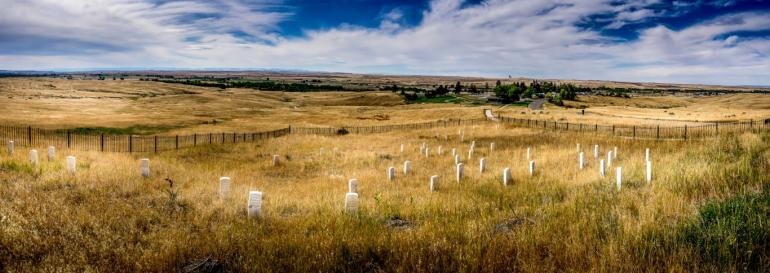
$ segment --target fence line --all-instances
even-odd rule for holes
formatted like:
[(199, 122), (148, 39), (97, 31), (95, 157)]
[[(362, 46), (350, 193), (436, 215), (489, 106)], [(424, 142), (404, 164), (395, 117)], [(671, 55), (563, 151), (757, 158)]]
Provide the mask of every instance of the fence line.
[(164, 136), (152, 135), (148, 136), (138, 135), (110, 135), (91, 133), (77, 133), (70, 130), (58, 129), (45, 129), (29, 127), (0, 126), (0, 136), (7, 140), (13, 140), (15, 145), (20, 147), (53, 146), (60, 148), (101, 151), (106, 152), (157, 152), (173, 150), (209, 144), (227, 144), (247, 142), (253, 142), (263, 139), (279, 137), (290, 133), (290, 129), (286, 128), (270, 131), (242, 133), (234, 132), (229, 134), (224, 132), (186, 135)]
[(770, 130), (770, 119), (762, 120), (752, 120), (721, 123), (714, 123), (691, 126), (686, 125), (682, 126), (651, 126), (617, 125), (615, 124), (607, 125), (579, 123), (559, 122), (542, 120), (526, 119), (498, 116), (498, 118), (501, 122), (518, 126), (530, 128), (536, 128), (559, 131), (566, 131), (594, 133), (604, 133), (622, 137), (650, 139), (681, 139), (685, 140), (695, 138), (701, 138), (718, 136), (720, 134), (742, 132), (757, 132)]

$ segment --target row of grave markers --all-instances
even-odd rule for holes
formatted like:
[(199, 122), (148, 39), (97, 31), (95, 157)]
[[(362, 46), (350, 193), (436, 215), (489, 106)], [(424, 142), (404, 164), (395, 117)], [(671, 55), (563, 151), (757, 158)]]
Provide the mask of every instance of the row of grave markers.
[[(345, 196), (345, 211), (351, 213), (357, 212), (359, 202), (357, 190), (358, 179), (350, 179), (348, 185), (348, 192)], [(249, 195), (247, 207), (249, 217), (257, 218), (261, 216), (262, 192), (258, 191), (249, 191)], [(452, 148), (452, 153), (455, 157), (455, 180), (460, 184), (464, 173), (464, 165), (461, 161), (460, 155), (456, 153), (456, 149)], [(600, 159), (600, 175), (605, 178), (605, 170), (611, 166), (613, 159), (617, 158), (617, 146), (608, 153), (606, 164), (604, 159)], [(227, 198), (229, 194), (230, 177), (220, 177), (220, 198)], [(140, 162), (140, 173), (142, 177), (149, 178), (150, 174), (150, 160), (144, 157)], [(645, 151), (646, 171), (646, 180), (649, 184), (652, 181), (650, 151), (648, 147)], [(75, 174), (76, 170), (76, 158), (72, 156), (66, 156), (66, 164), (68, 173)], [(529, 176), (535, 176), (535, 161), (531, 160), (532, 154), (532, 149), (527, 147), (527, 160), (529, 160)], [(438, 189), (439, 175), (431, 175), (428, 187), (432, 193)], [(577, 144), (579, 170), (585, 169), (585, 154), (580, 150), (580, 144)], [(504, 168), (502, 182), (506, 187), (511, 181), (511, 168)], [(616, 167), (616, 184), (618, 191), (622, 188), (622, 167)], [(30, 153), (30, 160), (32, 165), (37, 166), (39, 160), (37, 150), (33, 149)], [(49, 162), (55, 160), (56, 148), (49, 145), (47, 153)], [(391, 166), (387, 171), (387, 177), (390, 182), (396, 179), (395, 168)], [(408, 175), (411, 170), (411, 162), (407, 160), (403, 164), (403, 175)], [(486, 169), (486, 158), (480, 158), (479, 163), (479, 170), (482, 174)], [(8, 141), (7, 150), (9, 154), (14, 154), (14, 141)], [(280, 162), (280, 155), (274, 155), (272, 159), (273, 166), (278, 166)], [(420, 153), (429, 156), (429, 149), (423, 142)], [(469, 158), (472, 157), (476, 142), (472, 140), (469, 152)], [(599, 159), (599, 145), (594, 145), (594, 157)], [(496, 143), (492, 142), (490, 146), (490, 151), (494, 151)], [(438, 146), (438, 154), (442, 153), (442, 147)], [(402, 143), (400, 149), (402, 153), (405, 147)]]

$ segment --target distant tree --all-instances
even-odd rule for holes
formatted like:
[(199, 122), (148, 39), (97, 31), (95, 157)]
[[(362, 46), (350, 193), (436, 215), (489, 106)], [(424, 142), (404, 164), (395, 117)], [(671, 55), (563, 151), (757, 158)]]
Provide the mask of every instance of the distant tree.
[(398, 92), (399, 89), (397, 85), (395, 83), (391, 88), (392, 92)]
[(496, 87), (501, 86), (501, 82), (502, 81), (498, 80), (496, 82)]
[(454, 88), (454, 92), (455, 94), (459, 94), (461, 93), (463, 88), (459, 80), (455, 85)]

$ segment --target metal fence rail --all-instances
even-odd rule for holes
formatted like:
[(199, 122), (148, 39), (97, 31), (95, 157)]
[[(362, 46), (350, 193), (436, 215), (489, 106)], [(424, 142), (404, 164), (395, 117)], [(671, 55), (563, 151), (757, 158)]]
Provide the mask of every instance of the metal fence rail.
[(497, 116), (501, 122), (522, 127), (547, 129), (559, 131), (566, 131), (610, 134), (614, 136), (650, 139), (685, 139), (712, 137), (727, 133), (768, 131), (770, 128), (770, 120), (752, 120), (721, 123), (713, 123), (691, 126), (686, 125), (682, 126), (649, 126), (615, 125), (560, 122)]

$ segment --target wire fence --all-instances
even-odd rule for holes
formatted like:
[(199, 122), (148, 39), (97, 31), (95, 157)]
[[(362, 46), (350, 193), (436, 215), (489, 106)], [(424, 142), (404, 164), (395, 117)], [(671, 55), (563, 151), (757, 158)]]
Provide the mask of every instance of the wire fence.
[(14, 146), (25, 147), (35, 147), (50, 146), (80, 150), (92, 150), (106, 152), (157, 152), (175, 150), (202, 145), (225, 144), (252, 142), (264, 139), (280, 137), (290, 133), (290, 128), (285, 128), (271, 131), (242, 133), (227, 133), (223, 132), (185, 135), (164, 136), (152, 135), (147, 136), (141, 135), (115, 135), (75, 132), (71, 130), (59, 129), (45, 129), (28, 127), (0, 126), (0, 137), (14, 142)]
[(537, 128), (564, 131), (594, 133), (603, 133), (610, 134), (614, 136), (645, 139), (680, 139), (684, 140), (698, 138), (712, 137), (728, 133), (753, 132), (768, 131), (770, 128), (770, 119), (739, 121), (720, 123), (711, 123), (698, 125), (670, 126), (648, 126), (604, 124), (592, 124), (561, 122), (541, 120), (526, 119), (498, 116), (498, 118), (501, 122), (518, 126), (530, 128)]

